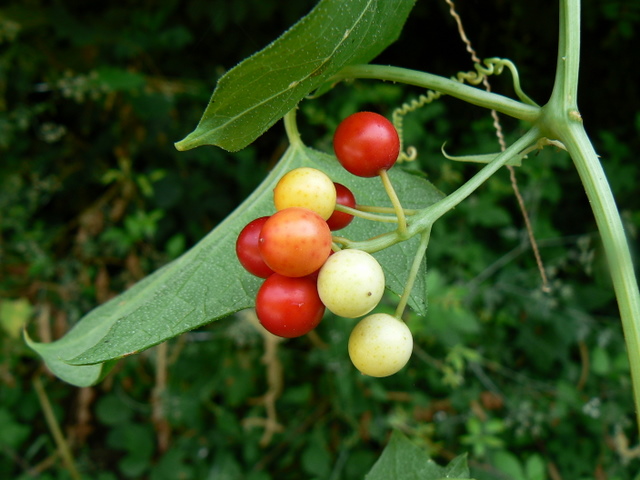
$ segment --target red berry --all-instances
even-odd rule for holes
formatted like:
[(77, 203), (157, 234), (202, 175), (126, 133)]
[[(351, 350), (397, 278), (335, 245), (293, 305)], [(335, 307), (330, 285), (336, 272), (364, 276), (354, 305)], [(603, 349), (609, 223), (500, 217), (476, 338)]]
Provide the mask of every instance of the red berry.
[(261, 324), (272, 334), (287, 338), (297, 337), (306, 334), (319, 324), (325, 311), (325, 307), (319, 298), (315, 279), (309, 276), (296, 278), (283, 276), (276, 273), (265, 280), (258, 292), (256, 299), (256, 312)]
[(269, 217), (265, 216), (256, 219), (247, 224), (240, 233), (236, 242), (236, 253), (239, 260), (242, 265), (249, 273), (262, 278), (266, 278), (275, 272), (267, 266), (262, 257), (259, 250), (259, 237), (262, 227)]
[[(356, 201), (355, 197), (349, 188), (339, 183), (334, 183), (337, 195), (336, 203), (345, 206), (352, 208), (356, 208)], [(328, 218), (327, 223), (332, 231), (339, 230), (350, 224), (353, 219), (353, 215), (334, 210), (333, 214)]]
[(355, 175), (362, 177), (372, 177), (378, 175), (381, 170), (388, 170), (393, 166), (399, 156), (400, 143), (398, 134), (392, 123), (384, 117), (376, 113), (370, 112), (357, 112), (343, 120), (335, 131), (333, 143), (335, 155), (346, 170)]
[(260, 253), (266, 264), (277, 273), (291, 277), (300, 277), (308, 275), (319, 269), (324, 263), (330, 254), (332, 241), (331, 232), (325, 220), (313, 211), (299, 207), (291, 207), (279, 211), (272, 215), (265, 223), (260, 233), (259, 244)]

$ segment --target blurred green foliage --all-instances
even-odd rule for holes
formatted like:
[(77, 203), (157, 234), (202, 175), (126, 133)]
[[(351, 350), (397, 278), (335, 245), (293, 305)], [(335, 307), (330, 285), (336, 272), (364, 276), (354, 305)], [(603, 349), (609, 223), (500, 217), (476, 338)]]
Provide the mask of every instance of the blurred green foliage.
[[(242, 59), (267, 44), (310, 9), (314, 2), (227, 1), (86, 3), (73, 1), (11, 0), (0, 6), (0, 478), (70, 479), (30, 381), (44, 376), (47, 395), (85, 479), (357, 479), (370, 470), (393, 429), (402, 431), (442, 465), (466, 450), (475, 479), (586, 479), (635, 480), (640, 467), (626, 356), (617, 311), (590, 210), (569, 158), (549, 149), (528, 159), (515, 173), (534, 227), (552, 292), (545, 294), (506, 170), (499, 174), (435, 226), (428, 254), (430, 316), (408, 318), (416, 339), (415, 355), (403, 373), (381, 381), (357, 375), (345, 354), (351, 320), (327, 318), (314, 336), (287, 341), (266, 357), (267, 344), (246, 316), (232, 317), (169, 342), (166, 353), (157, 348), (122, 361), (100, 386), (78, 390), (49, 377), (18, 335), (27, 322), (38, 340), (60, 337), (80, 316), (192, 246), (253, 190), (285, 147), (283, 131), (278, 125), (250, 147), (234, 155), (209, 147), (178, 154), (172, 145), (195, 127), (219, 75)], [(584, 0), (581, 112), (613, 186), (637, 255), (640, 203), (635, 183), (640, 173), (633, 154), (640, 146), (636, 57), (640, 11), (638, 2)], [(555, 67), (557, 8), (554, 2), (464, 2), (457, 6), (479, 56), (507, 56), (519, 66), (524, 90), (540, 103), (549, 95)], [(498, 148), (489, 114), (447, 98), (406, 117), (405, 141), (420, 151), (420, 167), (441, 190), (448, 193), (478, 168), (446, 161), (439, 153), (444, 141), (451, 154), (495, 152)], [(418, 2), (400, 41), (377, 60), (448, 76), (471, 65), (444, 2)], [(395, 85), (361, 81), (340, 86), (320, 99), (301, 104), (300, 122), (304, 140), (330, 152), (331, 133), (341, 118), (359, 108), (374, 109), (386, 113), (418, 92)], [(277, 425), (265, 442), (268, 418), (263, 394), (276, 391)], [(493, 90), (510, 93), (509, 78), (494, 78)], [(508, 139), (522, 126), (502, 119)]]

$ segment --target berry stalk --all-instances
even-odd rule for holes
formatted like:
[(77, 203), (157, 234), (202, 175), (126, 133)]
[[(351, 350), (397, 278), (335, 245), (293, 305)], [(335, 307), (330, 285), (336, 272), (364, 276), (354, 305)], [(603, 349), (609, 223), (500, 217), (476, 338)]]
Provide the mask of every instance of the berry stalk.
[(405, 214), (400, 201), (396, 193), (388, 174), (387, 170), (381, 170), (379, 174), (386, 192), (393, 206), (395, 214), (397, 218), (398, 225), (397, 229), (398, 233), (401, 237), (407, 237), (407, 224)]
[(399, 319), (401, 319), (407, 304), (423, 259), (425, 256), (430, 238), (431, 230), (429, 226), (421, 235), (421, 240), (410, 270), (407, 279), (404, 290), (396, 309), (394, 316)]

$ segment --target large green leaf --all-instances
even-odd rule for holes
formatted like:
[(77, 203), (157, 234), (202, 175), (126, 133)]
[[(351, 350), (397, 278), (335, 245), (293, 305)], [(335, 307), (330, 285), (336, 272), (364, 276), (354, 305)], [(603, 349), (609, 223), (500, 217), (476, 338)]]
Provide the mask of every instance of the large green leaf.
[[(353, 176), (341, 167), (335, 157), (298, 145), (289, 149), (256, 191), (228, 217), (188, 252), (144, 279), (125, 292), (90, 312), (63, 338), (48, 344), (37, 343), (27, 339), (31, 347), (40, 354), (53, 372), (67, 382), (78, 385), (88, 385), (98, 382), (105, 373), (102, 363), (138, 352), (180, 334), (254, 305), (254, 298), (261, 281), (244, 271), (235, 256), (235, 241), (240, 230), (252, 219), (274, 213), (272, 191), (279, 178), (292, 168), (310, 166), (323, 170), (335, 181), (345, 184), (355, 192), (359, 203), (391, 206), (379, 178), (366, 179)], [(396, 167), (389, 172), (399, 196), (407, 208), (425, 207), (442, 198), (442, 194), (423, 178), (404, 172)], [(375, 254), (386, 272), (388, 286), (391, 291), (401, 294), (418, 242), (416, 238)], [(386, 224), (356, 219), (339, 234), (357, 240), (363, 240), (393, 228)], [(425, 275), (420, 274), (409, 305), (421, 314), (426, 311)]]
[(397, 39), (415, 0), (322, 0), (311, 12), (266, 48), (243, 61), (220, 79), (200, 122), (195, 130), (175, 146), (181, 151), (207, 144), (219, 146), (230, 151), (240, 150), (256, 139), (311, 92), (316, 89), (345, 65), (369, 62)]
[(465, 456), (456, 457), (446, 466), (440, 466), (430, 459), (426, 451), (412, 442), (405, 436), (397, 431), (394, 431), (388, 444), (380, 457), (366, 476), (365, 480), (442, 480), (446, 479), (453, 480), (467, 480), (471, 479)]

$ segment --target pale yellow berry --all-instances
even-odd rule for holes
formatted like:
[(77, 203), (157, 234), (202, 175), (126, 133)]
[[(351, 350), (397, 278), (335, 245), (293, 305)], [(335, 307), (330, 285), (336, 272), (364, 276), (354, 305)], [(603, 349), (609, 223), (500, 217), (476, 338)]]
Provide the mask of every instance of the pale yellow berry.
[(352, 331), (349, 339), (348, 348), (350, 358), (355, 367), (363, 374), (375, 377), (386, 377), (396, 373), (406, 365), (411, 355), (413, 347), (413, 338), (410, 330), (404, 322), (388, 314), (382, 313), (371, 315), (361, 320)]
[(372, 255), (360, 250), (346, 249), (335, 253), (329, 257), (320, 270), (318, 277), (318, 291), (321, 299), (327, 308), (336, 315), (348, 318), (356, 318), (367, 314), (378, 304), (384, 292), (385, 286), (385, 280), (384, 273), (379, 263)]
[(333, 181), (323, 172), (317, 169), (309, 167), (301, 167), (292, 170), (285, 174), (279, 181), (274, 190), (274, 203), (277, 211), (292, 207), (299, 207), (306, 208), (315, 212), (325, 220), (331, 216), (336, 206), (336, 190)]

